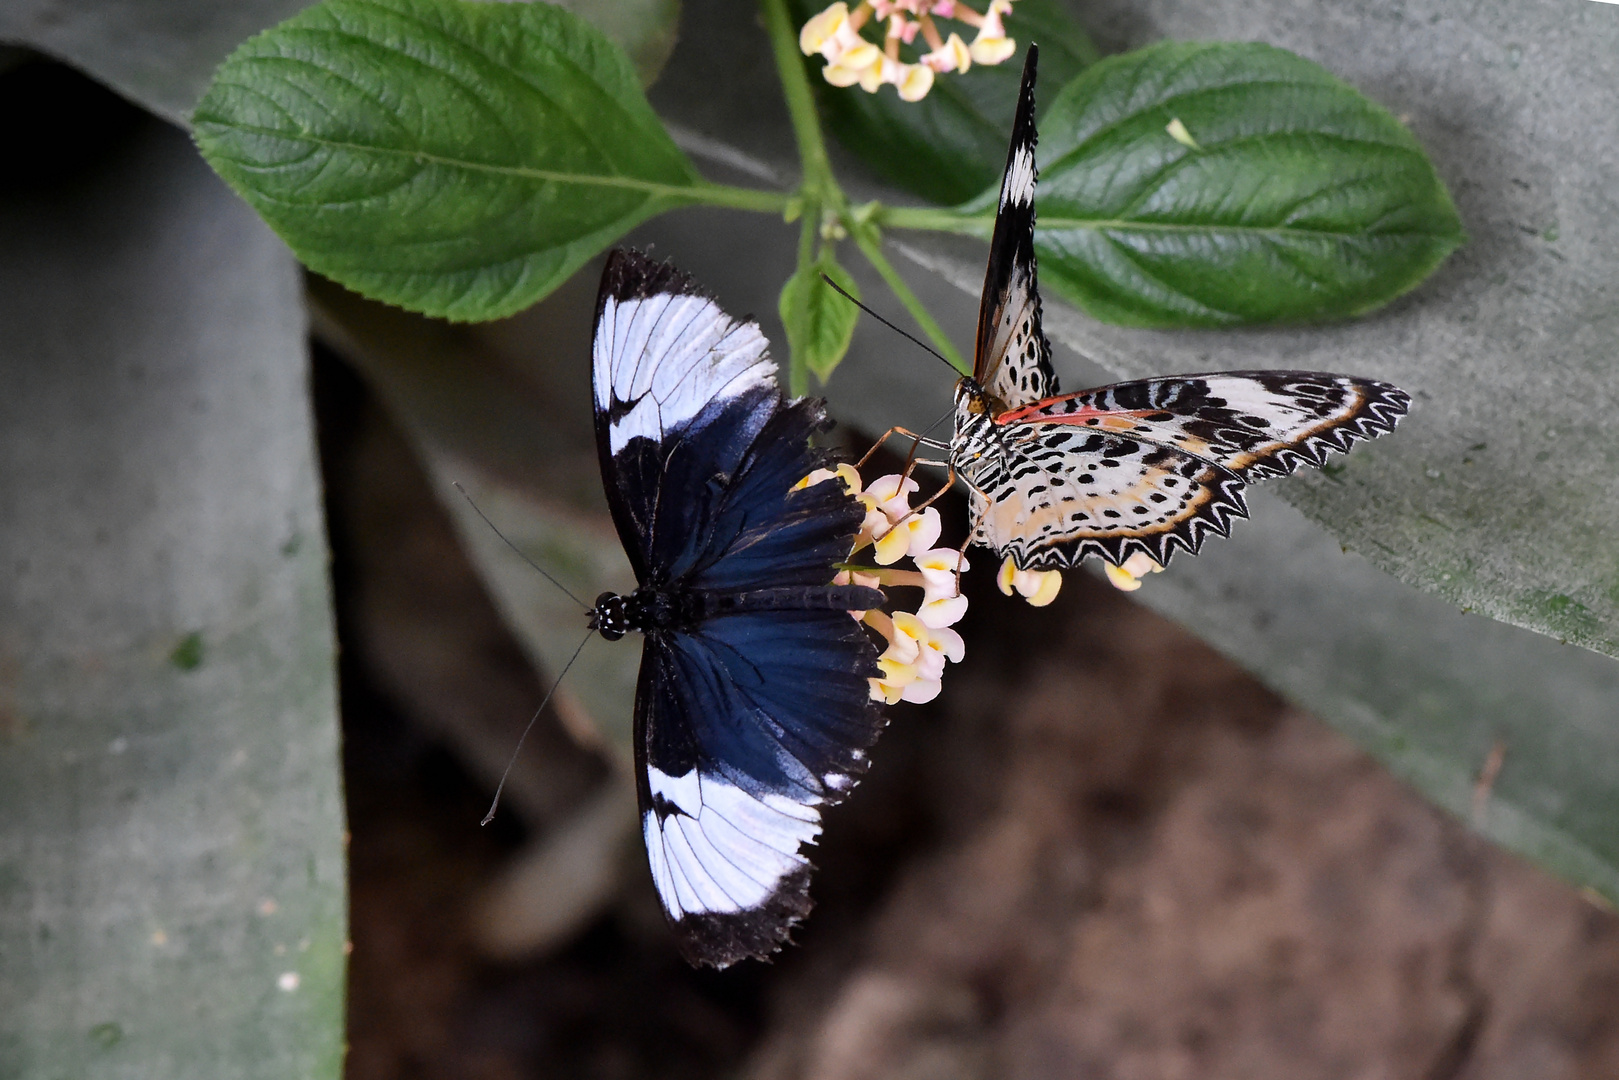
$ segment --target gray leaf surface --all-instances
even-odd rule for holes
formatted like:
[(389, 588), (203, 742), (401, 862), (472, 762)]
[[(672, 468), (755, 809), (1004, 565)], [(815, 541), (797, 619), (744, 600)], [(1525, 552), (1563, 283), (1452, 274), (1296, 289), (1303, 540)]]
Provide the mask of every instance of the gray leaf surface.
[[(311, 284), (319, 333), (357, 367), (410, 437), (467, 551), (504, 618), (548, 682), (561, 672), (585, 635), (586, 622), (580, 605), (526, 562), (531, 559), (587, 605), (604, 589), (628, 593), (636, 583), (607, 511), (596, 458), (590, 403), (590, 342), (599, 260), (594, 260), (547, 299), (515, 319), (478, 326), (451, 325), (376, 303), (318, 279)], [(556, 696), (563, 720), (581, 740), (601, 748), (626, 770), (632, 757), (631, 724), (639, 660), (638, 635), (618, 642), (589, 641)], [(457, 482), (511, 543), (509, 547), (454, 486)]]
[[(1052, 314), (1049, 331), (1122, 377), (1254, 366), (1331, 370), (1390, 379), (1414, 394), (1414, 408), (1396, 438), (1378, 441), (1327, 473), (1309, 472), (1276, 487), (1279, 495), (1385, 571), (1467, 609), (1615, 656), (1619, 651), (1619, 273), (1619, 7), (1586, 1), (1530, 5), (1491, 0), (1462, 8), (1436, 0), (1361, 0), (1327, 7), (1301, 0), (1104, 0), (1086, 7), (1088, 25), (1119, 48), (1165, 38), (1263, 40), (1316, 60), (1399, 115), (1428, 152), (1454, 197), (1470, 241), (1414, 293), (1370, 317), (1331, 327), (1275, 331), (1146, 333), (1099, 325), (1067, 311)], [(982, 271), (968, 262), (955, 277), (975, 294)]]
[[(309, 7), (314, 0), (8, 0), (0, 9), (0, 40), (25, 44), (78, 67), (144, 107), (176, 123), (185, 124), (219, 64), (245, 39)], [(560, 5), (585, 18), (630, 53), (644, 86), (655, 80), (673, 47), (680, 0), (567, 0)]]
[(288, 252), (203, 164), (182, 134), (151, 120), (102, 174), (41, 195), (10, 195), (0, 214), (0, 368), (0, 629), (0, 1078), (333, 1079), (341, 1074), (346, 905), (332, 623), (324, 535), (310, 416), (305, 320), (298, 271)]
[(0, 10), (0, 39), (28, 45), (78, 67), (137, 103), (174, 122), (183, 123), (201, 96), (218, 64), (243, 40), (307, 7), (313, 0), (30, 0), (9, 0)]

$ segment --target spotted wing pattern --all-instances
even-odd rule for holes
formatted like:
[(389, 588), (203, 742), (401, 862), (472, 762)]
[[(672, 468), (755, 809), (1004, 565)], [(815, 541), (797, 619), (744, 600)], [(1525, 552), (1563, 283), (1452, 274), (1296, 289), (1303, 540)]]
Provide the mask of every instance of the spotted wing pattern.
[(1346, 452), (1354, 443), (1390, 431), (1410, 403), (1405, 393), (1387, 383), (1320, 373), (1252, 371), (1163, 378), (1122, 383), (1039, 402), (974, 425), (975, 457), (959, 464), (973, 486), (974, 540), (1011, 555), (1021, 569), (1072, 567), (1091, 554), (1118, 565), (1139, 551), (1165, 564), (1178, 547), (1195, 554), (1207, 533), (1227, 534), (1232, 520), (1247, 515), (1241, 491), (1248, 481), (1289, 474), (1302, 464), (1321, 465), (1330, 451)]
[(1035, 158), (1036, 138), (1034, 90), (1038, 49), (1030, 44), (1024, 70), (1018, 108), (1001, 189), (981, 305), (975, 353), (974, 380), (988, 397), (992, 409), (998, 411), (1040, 400), (1058, 394), (1056, 377), (1050, 362), (1050, 348), (1041, 326), (1041, 304), (1036, 284), (1036, 257), (1034, 248), (1036, 167)]

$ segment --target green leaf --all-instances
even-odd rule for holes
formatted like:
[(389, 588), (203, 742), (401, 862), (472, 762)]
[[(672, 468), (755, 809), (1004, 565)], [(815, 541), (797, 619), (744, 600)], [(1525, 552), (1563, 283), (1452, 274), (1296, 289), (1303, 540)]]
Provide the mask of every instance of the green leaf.
[[(916, 103), (903, 102), (888, 85), (871, 95), (857, 87), (839, 88), (827, 84), (820, 73), (825, 61), (815, 55), (807, 59), (823, 112), (834, 137), (882, 177), (923, 198), (949, 206), (963, 202), (997, 182), (1006, 157), (1006, 143), (1016, 106), (1023, 46), (1031, 41), (1039, 43), (1041, 82), (1052, 95), (1097, 59), (1098, 53), (1086, 34), (1056, 0), (1019, 0), (1003, 24), (1019, 46), (1019, 54), (997, 66), (974, 65), (968, 72), (939, 75), (927, 97)], [(799, 0), (792, 7), (800, 23), (825, 5)], [(970, 43), (974, 31), (962, 23), (940, 22), (942, 33), (953, 27)], [(912, 62), (926, 47), (919, 36), (915, 46), (902, 49), (902, 58)]]
[(624, 49), (633, 62), (643, 87), (651, 85), (658, 78), (675, 46), (681, 7), (680, 0), (559, 0), (560, 5), (578, 15)]
[(621, 50), (576, 16), (545, 3), (463, 3), (456, 0), (328, 0), (244, 44), (226, 61), (192, 120), (204, 156), (313, 269), (369, 296), (417, 311), (463, 320), (495, 318), (532, 304), (639, 221), (697, 198), (700, 179), (646, 103), (633, 68)]
[(1217, 326), (1342, 318), (1371, 310), (1416, 286), (1464, 239), (1459, 219), (1442, 182), (1415, 139), (1390, 113), (1312, 62), (1263, 44), (1164, 43), (1102, 61), (1064, 89), (1041, 119), (1038, 251), (1042, 285), (1104, 321), (1133, 326)]
[(795, 272), (783, 287), (778, 304), (778, 311), (785, 327), (794, 369), (804, 366), (824, 384), (847, 353), (859, 315), (858, 307), (827, 284), (822, 275), (826, 275), (854, 297), (861, 295), (855, 281), (836, 261), (834, 252), (827, 245), (816, 262)]
[(8, 509), (1, 521), (0, 671), (0, 1076), (31, 1079), (132, 1077), (336, 1080), (342, 1074), (346, 914), (334, 637), (320, 485), (316, 474), (301, 274), (281, 243), (205, 168), (178, 130), (146, 120), (96, 172), (45, 194), (10, 193), (0, 209), (0, 380), (0, 486)]

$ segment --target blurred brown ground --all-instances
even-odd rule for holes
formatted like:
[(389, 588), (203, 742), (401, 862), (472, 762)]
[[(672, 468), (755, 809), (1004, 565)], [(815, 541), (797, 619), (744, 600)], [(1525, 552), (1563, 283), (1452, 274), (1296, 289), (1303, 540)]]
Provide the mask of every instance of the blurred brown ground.
[[(468, 930), (472, 903), (524, 838), (509, 817), (478, 829), (488, 796), (384, 672), (406, 669), (421, 696), (510, 719), (512, 738), (543, 693), (465, 561), (406, 444), (348, 371), (327, 357), (317, 368), (341, 630), (353, 901), (349, 1076), (352, 1080), (749, 1077), (773, 1080), (1036, 1078), (1323, 1080), (1545, 1080), (1619, 1077), (1619, 920), (1428, 806), (1322, 723), (1293, 709), (1194, 638), (1087, 575), (1071, 574), (1056, 605), (1039, 611), (997, 595), (987, 573), (969, 575), (968, 655), (932, 706), (895, 708), (866, 783), (830, 819), (815, 861), (817, 910), (779, 961), (717, 973), (688, 971), (668, 945), (642, 865), (615, 906), (560, 952), (518, 965), (480, 959)], [(528, 743), (558, 821), (583, 800), (604, 769), (546, 717)]]

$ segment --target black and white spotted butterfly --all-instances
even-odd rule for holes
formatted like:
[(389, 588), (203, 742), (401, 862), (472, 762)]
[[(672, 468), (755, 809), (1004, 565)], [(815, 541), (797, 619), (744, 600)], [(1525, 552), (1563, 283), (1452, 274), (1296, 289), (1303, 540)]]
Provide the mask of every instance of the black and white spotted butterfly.
[(981, 304), (973, 375), (958, 382), (950, 462), (970, 487), (972, 540), (1010, 557), (1021, 571), (1073, 567), (1092, 554), (1118, 567), (1140, 552), (1162, 566), (1179, 547), (1194, 555), (1209, 532), (1227, 536), (1232, 520), (1248, 514), (1241, 491), (1249, 481), (1289, 474), (1302, 464), (1322, 465), (1328, 451), (1346, 452), (1354, 442), (1391, 431), (1410, 403), (1407, 394), (1388, 383), (1333, 374), (1292, 371), (1241, 371), (1145, 379), (1061, 396), (1042, 327), (1034, 245), (1036, 178), (1034, 96), (1037, 48), (1030, 46), (1001, 190)]
[(604, 592), (590, 613), (590, 624), (610, 640), (636, 630), (645, 636), (636, 700), (634, 736), (642, 828), (657, 894), (687, 960), (718, 967), (776, 952), (811, 905), (807, 890), (812, 867), (800, 849), (819, 835), (822, 809), (842, 800), (862, 773), (885, 718), (870, 696), (868, 678), (880, 674), (872, 641), (848, 612), (882, 606), (880, 590), (830, 584), (860, 528), (865, 509), (837, 482), (794, 488), (830, 456), (810, 446), (810, 436), (828, 425), (820, 401), (782, 399), (764, 338), (755, 322), (733, 320), (684, 275), (635, 252), (619, 250), (608, 259), (598, 299), (593, 352), (594, 415), (601, 470), (614, 522), (639, 584), (627, 597)]

